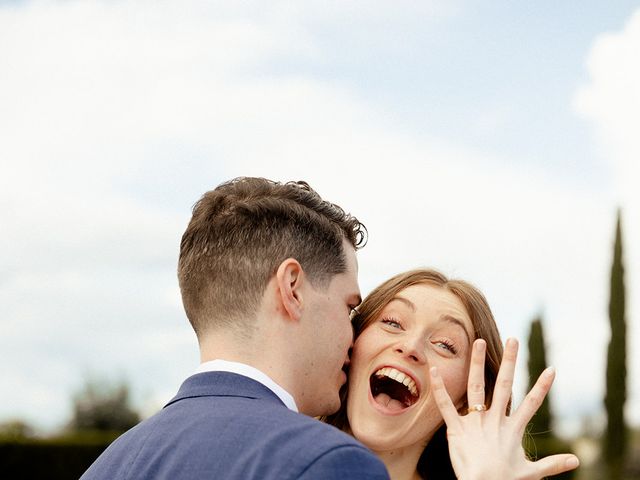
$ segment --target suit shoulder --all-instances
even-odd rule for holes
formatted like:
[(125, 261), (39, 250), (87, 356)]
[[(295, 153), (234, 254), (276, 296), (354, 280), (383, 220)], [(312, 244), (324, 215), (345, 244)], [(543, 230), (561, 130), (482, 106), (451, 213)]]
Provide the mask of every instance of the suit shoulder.
[(308, 416), (288, 410), (285, 410), (283, 416), (284, 424), (279, 427), (283, 429), (285, 434), (294, 435), (299, 438), (312, 439), (317, 443), (322, 444), (326, 443), (331, 446), (349, 446), (361, 448), (366, 448), (351, 436), (340, 430), (330, 425)]
[(143, 478), (157, 478), (161, 473), (166, 478), (184, 478), (186, 465), (192, 478), (267, 479), (282, 479), (383, 478), (384, 466), (369, 450), (347, 434), (318, 420), (290, 411), (281, 404), (234, 397), (213, 399), (204, 397), (176, 403), (138, 425), (115, 441), (95, 463), (84, 478), (90, 479)]
[(357, 445), (343, 445), (334, 448), (326, 452), (307, 465), (305, 469), (296, 477), (300, 480), (325, 479), (337, 479), (348, 478), (352, 480), (388, 480), (389, 476), (383, 462), (367, 449)]
[(278, 445), (278, 453), (292, 459), (292, 466), (296, 463), (299, 469), (294, 478), (315, 479), (345, 478), (362, 479), (388, 479), (384, 464), (368, 449), (351, 436), (330, 425), (323, 423), (318, 420), (289, 411), (285, 424), (273, 432), (272, 440), (274, 445)]
[(311, 463), (323, 458), (323, 462), (336, 461), (341, 464), (346, 457), (357, 458), (359, 462), (365, 463), (369, 462), (378, 463), (377, 457), (367, 448), (350, 435), (332, 426), (310, 417), (287, 410), (286, 418), (282, 418), (279, 427), (273, 430), (274, 440), (279, 447), (286, 450), (295, 451), (297, 456), (307, 458)]

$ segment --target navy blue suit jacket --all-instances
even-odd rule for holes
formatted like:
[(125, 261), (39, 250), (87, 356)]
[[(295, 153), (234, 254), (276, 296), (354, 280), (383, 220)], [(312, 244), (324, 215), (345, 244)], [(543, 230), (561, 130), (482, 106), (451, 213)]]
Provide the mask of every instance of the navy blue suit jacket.
[(119, 437), (95, 462), (83, 476), (84, 480), (163, 479), (388, 479), (385, 467), (371, 452), (348, 435), (316, 420), (289, 410), (273, 392), (258, 382), (237, 374), (222, 372), (206, 372), (191, 376), (184, 382), (176, 396), (159, 412)]

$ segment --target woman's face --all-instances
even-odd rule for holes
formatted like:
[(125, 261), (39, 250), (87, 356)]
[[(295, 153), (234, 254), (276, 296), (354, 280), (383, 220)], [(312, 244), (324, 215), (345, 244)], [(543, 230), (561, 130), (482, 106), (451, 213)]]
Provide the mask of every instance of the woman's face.
[(428, 284), (412, 285), (400, 292), (362, 332), (355, 342), (350, 367), (347, 412), (351, 429), (354, 436), (374, 451), (394, 450), (416, 445), (424, 448), (443, 421), (430, 391), (429, 367), (436, 366), (455, 405), (461, 406), (464, 402), (473, 334), (472, 323), (464, 306), (456, 296), (444, 288)]

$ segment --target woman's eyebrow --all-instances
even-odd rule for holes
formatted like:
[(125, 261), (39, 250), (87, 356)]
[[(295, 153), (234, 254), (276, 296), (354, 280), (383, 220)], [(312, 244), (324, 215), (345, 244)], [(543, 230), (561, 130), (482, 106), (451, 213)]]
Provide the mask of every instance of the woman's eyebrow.
[(397, 300), (403, 303), (415, 313), (416, 311), (416, 307), (414, 303), (407, 299), (399, 296), (395, 296), (388, 302), (390, 303)]
[(441, 317), (441, 320), (458, 325), (466, 333), (467, 339), (469, 344), (471, 344), (471, 337), (463, 321), (458, 318), (448, 314), (446, 314)]

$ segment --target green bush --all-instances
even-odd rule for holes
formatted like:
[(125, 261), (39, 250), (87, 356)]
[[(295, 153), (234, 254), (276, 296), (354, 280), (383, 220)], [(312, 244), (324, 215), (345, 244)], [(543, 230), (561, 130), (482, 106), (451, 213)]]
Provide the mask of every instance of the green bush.
[(115, 433), (88, 432), (82, 434), (41, 440), (31, 439), (0, 440), (0, 454), (1, 476), (8, 479), (27, 478), (46, 478), (50, 480), (57, 480), (78, 479), (117, 436)]

